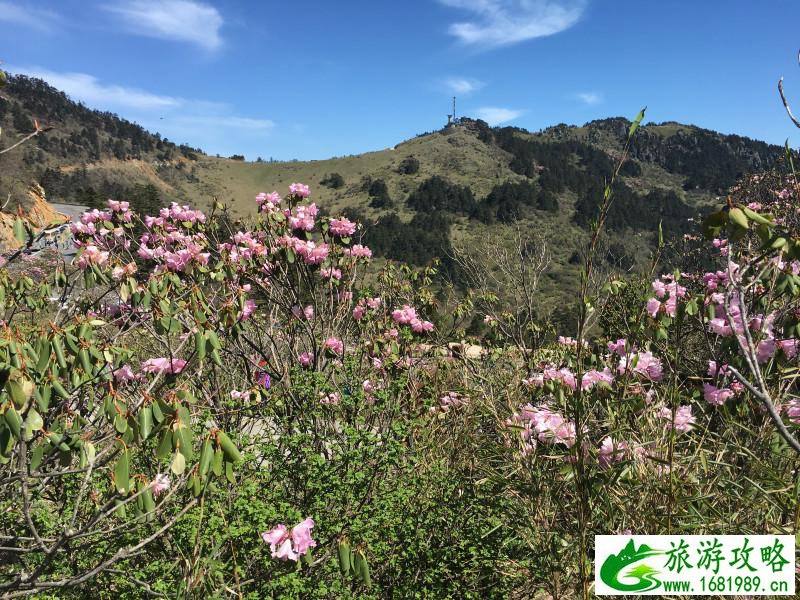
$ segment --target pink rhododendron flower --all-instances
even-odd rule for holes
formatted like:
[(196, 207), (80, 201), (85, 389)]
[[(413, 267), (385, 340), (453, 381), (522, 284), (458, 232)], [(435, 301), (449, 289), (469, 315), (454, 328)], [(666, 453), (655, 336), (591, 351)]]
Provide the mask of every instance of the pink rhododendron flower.
[(608, 342), (607, 346), (609, 351), (619, 356), (623, 356), (627, 353), (626, 349), (627, 345), (627, 340), (622, 338), (614, 342)]
[(613, 383), (613, 376), (608, 367), (604, 367), (603, 371), (593, 370), (587, 371), (582, 378), (581, 387), (583, 390), (587, 390), (599, 383), (603, 383), (609, 386)]
[(727, 365), (725, 364), (718, 366), (716, 361), (710, 360), (708, 362), (708, 369), (707, 374), (711, 377), (715, 377), (719, 374), (724, 376), (727, 372)]
[(331, 219), (329, 223), (329, 229), (332, 234), (341, 237), (346, 237), (352, 235), (356, 230), (356, 224), (343, 217), (340, 219)]
[(324, 341), (323, 346), (326, 349), (330, 350), (334, 355), (341, 356), (344, 350), (344, 346), (343, 342), (339, 339), (334, 337), (329, 337)]
[(129, 209), (129, 203), (125, 201), (116, 201), (108, 198), (107, 204), (109, 208), (114, 212), (127, 212)]
[(320, 403), (327, 405), (337, 405), (341, 402), (341, 397), (338, 392), (334, 392), (326, 394), (323, 392), (319, 392)]
[(295, 230), (308, 231), (313, 231), (315, 224), (315, 218), (319, 212), (315, 202), (307, 206), (303, 205), (298, 205), (290, 215), (288, 219), (291, 228)]
[(313, 355), (309, 352), (302, 352), (298, 357), (298, 361), (302, 367), (307, 368), (313, 363)]
[(313, 519), (307, 518), (298, 524), (289, 532), (284, 524), (279, 524), (271, 530), (261, 534), (262, 539), (269, 544), (272, 557), (284, 560), (297, 561), (299, 557), (305, 555), (309, 549), (317, 545), (311, 536), (311, 530), (315, 525)]
[(798, 344), (800, 340), (794, 339), (785, 339), (779, 341), (778, 344), (779, 347), (786, 357), (787, 359), (792, 360), (797, 356), (798, 352)]
[(292, 183), (289, 187), (289, 192), (293, 195), (301, 198), (305, 198), (310, 195), (310, 191), (309, 186), (301, 183)]
[(337, 268), (322, 268), (320, 271), (320, 276), (326, 279), (330, 279), (341, 280), (342, 276), (342, 271)]
[[(692, 407), (689, 405), (678, 406), (675, 414), (674, 425), (675, 432), (684, 433), (692, 429), (692, 428), (696, 421), (694, 416), (692, 414)], [(663, 407), (657, 414), (658, 417), (672, 422), (672, 411), (667, 407)]]
[(108, 251), (103, 251), (94, 245), (86, 245), (83, 249), (77, 263), (80, 269), (84, 270), (93, 265), (102, 265), (108, 261), (110, 254)]
[(636, 364), (633, 368), (633, 373), (646, 377), (653, 381), (660, 381), (663, 374), (663, 369), (660, 360), (650, 352), (646, 351), (641, 351), (630, 356), (625, 356), (621, 357), (618, 368), (619, 374), (624, 374), (628, 369), (628, 364)]
[(172, 359), (161, 357), (145, 360), (141, 367), (142, 371), (148, 373), (168, 373), (177, 374), (181, 372), (187, 363), (186, 360), (174, 358)]
[(344, 253), (349, 256), (357, 258), (372, 258), (372, 253), (371, 249), (365, 246), (357, 244), (350, 248), (344, 249)]
[(157, 497), (162, 493), (169, 489), (171, 484), (169, 476), (165, 474), (159, 473), (151, 483), (150, 485), (153, 495)]
[(136, 380), (137, 376), (136, 375), (128, 364), (126, 364), (119, 367), (114, 373), (115, 380), (120, 383), (123, 383)]
[(759, 363), (766, 363), (775, 353), (777, 347), (775, 339), (769, 338), (758, 342), (756, 349), (756, 357)]
[(303, 555), (307, 553), (309, 549), (317, 545), (316, 541), (311, 538), (311, 530), (315, 524), (311, 517), (305, 519), (293, 527), (291, 535), (296, 551), (298, 555)]
[(730, 389), (726, 388), (718, 388), (707, 383), (703, 383), (704, 399), (711, 404), (719, 406), (724, 404), (728, 399), (734, 396), (734, 392)]
[(130, 262), (123, 266), (116, 266), (112, 271), (112, 277), (118, 281), (125, 277), (132, 275), (137, 271), (136, 263)]
[(248, 319), (254, 313), (256, 309), (256, 305), (255, 301), (251, 299), (247, 299), (244, 304), (244, 308), (242, 309), (240, 317), (243, 321)]
[(791, 422), (796, 424), (800, 424), (800, 398), (792, 398), (787, 404), (784, 409), (788, 417)]
[(598, 451), (598, 460), (600, 468), (604, 470), (608, 469), (614, 462), (618, 462), (624, 460), (628, 447), (625, 442), (614, 443), (613, 439), (609, 435), (602, 440), (601, 445)]
[(657, 316), (660, 310), (661, 306), (661, 302), (655, 298), (652, 298), (648, 300), (646, 309), (649, 315), (653, 318)]
[(256, 201), (259, 207), (259, 212), (265, 212), (270, 213), (276, 211), (282, 199), (276, 191), (268, 194), (261, 192), (256, 197)]

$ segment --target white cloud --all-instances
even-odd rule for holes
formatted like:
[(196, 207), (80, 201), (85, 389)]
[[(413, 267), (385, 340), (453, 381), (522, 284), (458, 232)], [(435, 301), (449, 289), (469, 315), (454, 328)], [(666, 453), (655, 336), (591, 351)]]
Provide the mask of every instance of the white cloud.
[(159, 110), (174, 108), (183, 105), (184, 101), (179, 98), (158, 95), (138, 89), (115, 85), (102, 84), (93, 76), (83, 73), (69, 72), (59, 73), (37, 68), (25, 68), (17, 69), (9, 68), (15, 72), (42, 79), (71, 97), (92, 107), (108, 110), (126, 109)]
[(588, 0), (438, 0), (445, 5), (473, 13), (473, 19), (453, 23), (447, 28), (450, 34), (466, 44), (484, 47), (497, 47), (555, 34), (565, 30), (576, 24), (583, 14)]
[(514, 120), (523, 115), (525, 111), (496, 107), (482, 107), (476, 110), (477, 117), (487, 122), (490, 126), (494, 126)]
[(221, 115), (180, 115), (170, 119), (172, 123), (188, 129), (197, 127), (201, 128), (234, 129), (239, 130), (260, 131), (271, 130), (275, 125), (273, 121), (265, 119), (258, 119), (242, 117)]
[(450, 93), (456, 95), (467, 95), (484, 87), (486, 83), (475, 79), (460, 77), (447, 77), (442, 82), (443, 87)]
[(590, 106), (598, 104), (603, 101), (603, 95), (598, 92), (582, 92), (574, 94), (576, 98), (585, 104)]
[(225, 21), (217, 9), (207, 4), (190, 0), (132, 0), (124, 1), (118, 0), (116, 3), (104, 6), (106, 10), (120, 17), (131, 32), (155, 38), (193, 43), (210, 50), (214, 50), (221, 46), (222, 40), (219, 31)]
[(58, 19), (58, 15), (51, 11), (16, 5), (9, 2), (0, 2), (0, 22), (10, 23), (44, 31), (50, 30)]

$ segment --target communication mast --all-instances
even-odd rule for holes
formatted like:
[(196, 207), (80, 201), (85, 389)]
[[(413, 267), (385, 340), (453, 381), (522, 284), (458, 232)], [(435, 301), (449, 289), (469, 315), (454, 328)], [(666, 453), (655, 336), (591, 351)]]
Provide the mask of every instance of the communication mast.
[(447, 127), (453, 126), (458, 124), (459, 120), (456, 114), (456, 98), (457, 97), (453, 96), (452, 101), (452, 113), (447, 115), (448, 120), (447, 123)]

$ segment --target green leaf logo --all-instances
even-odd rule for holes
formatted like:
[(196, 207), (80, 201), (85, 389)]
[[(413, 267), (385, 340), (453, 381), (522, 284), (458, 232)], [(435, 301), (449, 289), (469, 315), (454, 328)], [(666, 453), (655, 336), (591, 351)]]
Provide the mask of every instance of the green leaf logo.
[[(632, 538), (625, 547), (616, 555), (609, 555), (604, 562), (600, 570), (600, 578), (608, 586), (619, 591), (646, 592), (657, 588), (662, 584), (656, 576), (659, 571), (646, 564), (635, 564), (650, 556), (663, 554), (663, 551), (649, 548), (647, 545), (643, 544), (636, 550)], [(623, 572), (634, 564), (637, 565), (625, 572)], [(620, 581), (621, 576), (625, 578), (626, 582)], [(626, 581), (635, 580), (632, 584)]]

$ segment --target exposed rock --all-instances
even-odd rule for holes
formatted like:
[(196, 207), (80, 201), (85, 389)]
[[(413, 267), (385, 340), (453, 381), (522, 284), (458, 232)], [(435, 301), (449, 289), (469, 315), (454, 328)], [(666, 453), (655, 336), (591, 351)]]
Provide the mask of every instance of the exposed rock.
[(0, 212), (0, 249), (6, 250), (19, 247), (20, 243), (15, 238), (13, 234), (13, 225), (17, 217), (16, 209), (22, 213), (22, 217), (28, 221), (34, 229), (38, 230), (48, 226), (68, 221), (68, 217), (58, 212), (47, 202), (44, 190), (39, 184), (34, 182), (30, 186), (27, 192), (26, 202), (27, 210), (23, 210), (21, 205), (14, 207), (7, 206), (4, 212)]

